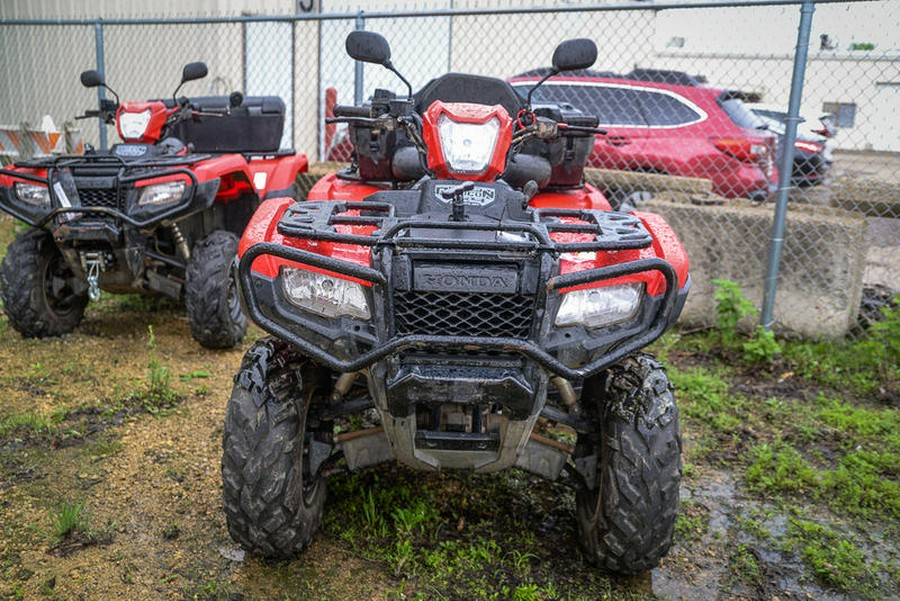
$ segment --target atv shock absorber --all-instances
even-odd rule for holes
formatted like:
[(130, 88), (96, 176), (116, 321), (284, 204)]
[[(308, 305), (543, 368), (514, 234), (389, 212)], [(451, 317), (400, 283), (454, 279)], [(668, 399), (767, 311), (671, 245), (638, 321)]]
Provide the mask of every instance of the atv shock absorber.
[(190, 259), (190, 249), (185, 238), (177, 224), (173, 223), (168, 227), (173, 238), (176, 247), (177, 253), (181, 255), (186, 262)]

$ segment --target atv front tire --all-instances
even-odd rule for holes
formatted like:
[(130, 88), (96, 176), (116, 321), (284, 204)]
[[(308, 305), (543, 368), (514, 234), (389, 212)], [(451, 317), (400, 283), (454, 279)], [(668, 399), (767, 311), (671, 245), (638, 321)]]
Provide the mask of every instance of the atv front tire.
[(55, 245), (49, 233), (43, 230), (31, 230), (17, 237), (10, 245), (0, 267), (0, 289), (5, 311), (13, 328), (26, 337), (48, 337), (59, 336), (72, 332), (81, 321), (88, 301), (86, 284), (75, 275)]
[(309, 473), (309, 435), (306, 431), (306, 416), (315, 388), (315, 368), (281, 342), (270, 337), (256, 342), (245, 355), (228, 404), (223, 439), (222, 473), (226, 519), (231, 537), (247, 550), (269, 559), (291, 559), (309, 546), (321, 520), (326, 492), (325, 482), (321, 475)]
[(581, 404), (597, 418), (598, 437), (592, 445), (598, 456), (596, 487), (583, 486), (576, 495), (576, 512), (580, 541), (589, 560), (608, 571), (621, 574), (636, 574), (655, 568), (671, 546), (679, 500), (681, 442), (679, 416), (670, 382), (661, 364), (647, 354), (637, 354), (610, 368), (605, 374), (591, 378), (584, 383)]
[(242, 310), (232, 272), (232, 263), (237, 252), (238, 240), (234, 234), (221, 230), (215, 230), (195, 244), (187, 269), (185, 285), (185, 302), (192, 335), (203, 347), (215, 349), (235, 347), (243, 338), (248, 326), (248, 321)]

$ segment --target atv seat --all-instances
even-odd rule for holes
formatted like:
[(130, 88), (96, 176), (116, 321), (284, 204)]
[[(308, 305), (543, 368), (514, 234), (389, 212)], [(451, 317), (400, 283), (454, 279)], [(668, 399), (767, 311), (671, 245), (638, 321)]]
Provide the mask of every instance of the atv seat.
[[(278, 96), (251, 96), (244, 98), (240, 106), (232, 108), (227, 116), (199, 116), (197, 121), (184, 121), (175, 126), (171, 134), (186, 143), (192, 144), (196, 152), (218, 153), (273, 154), (279, 152), (285, 119), (285, 102)], [(210, 96), (191, 98), (191, 105), (196, 111), (217, 113), (229, 108), (229, 96)], [(175, 105), (173, 99), (165, 99), (161, 101), (170, 109)]]

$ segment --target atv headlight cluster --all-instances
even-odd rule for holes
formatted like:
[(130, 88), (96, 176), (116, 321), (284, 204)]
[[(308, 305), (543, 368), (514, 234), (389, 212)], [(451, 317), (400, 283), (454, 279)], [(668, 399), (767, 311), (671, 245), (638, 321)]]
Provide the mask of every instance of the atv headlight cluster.
[(371, 317), (363, 285), (338, 277), (291, 267), (281, 267), (280, 276), (285, 296), (292, 304), (306, 311), (330, 318), (346, 316), (367, 320)]
[(644, 283), (631, 283), (597, 288), (575, 290), (565, 294), (554, 323), (558, 326), (582, 325), (590, 329), (608, 326), (631, 319), (637, 314), (643, 295)]
[(185, 188), (185, 181), (171, 181), (162, 183), (150, 185), (141, 188), (137, 203), (140, 207), (150, 205), (156, 206), (168, 204), (182, 199)]
[(484, 123), (468, 123), (455, 121), (445, 114), (441, 114), (437, 122), (441, 145), (449, 170), (456, 173), (471, 174), (479, 174), (485, 172), (490, 164), (498, 138), (498, 134), (500, 127), (500, 120), (495, 117)]
[(15, 193), (17, 198), (23, 202), (34, 206), (49, 207), (50, 205), (49, 187), (29, 183), (19, 182), (15, 182)]
[(141, 112), (130, 112), (122, 111), (118, 117), (118, 124), (122, 137), (127, 140), (133, 140), (140, 139), (144, 134), (150, 122), (152, 111), (149, 109)]

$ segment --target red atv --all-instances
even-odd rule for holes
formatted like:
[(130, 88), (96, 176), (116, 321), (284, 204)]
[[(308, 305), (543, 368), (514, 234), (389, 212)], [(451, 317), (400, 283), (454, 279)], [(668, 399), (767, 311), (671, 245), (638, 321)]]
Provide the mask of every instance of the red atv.
[[(597, 190), (582, 183), (583, 167), (593, 145), (597, 121), (566, 105), (531, 106), (530, 97), (520, 98), (505, 80), (450, 73), (401, 98), (379, 89), (367, 107), (335, 107), (336, 120), (349, 123), (357, 157), (349, 169), (321, 180), (302, 204), (280, 199), (263, 202), (241, 240), (238, 269), (241, 294), (250, 317), (271, 334), (247, 351), (228, 404), (223, 441), (224, 504), (230, 535), (245, 548), (266, 557), (292, 557), (308, 546), (320, 521), (325, 497), (325, 474), (342, 465), (351, 471), (392, 459), (421, 470), (464, 469), (486, 472), (515, 467), (577, 486), (577, 513), (581, 543), (592, 560), (616, 572), (633, 573), (653, 568), (670, 547), (679, 499), (681, 441), (677, 406), (663, 366), (639, 350), (660, 336), (678, 317), (689, 290), (688, 256), (664, 219), (651, 213), (615, 213)], [(387, 41), (373, 32), (353, 32), (346, 46), (352, 58), (393, 68)], [(569, 40), (555, 50), (551, 73), (588, 67), (596, 60), (597, 48), (590, 40)]]
[[(105, 86), (115, 97), (79, 118), (96, 117), (116, 126), (122, 141), (106, 153), (90, 149), (82, 156), (65, 156), (18, 162), (12, 169), (0, 169), (0, 208), (34, 228), (12, 242), (0, 268), (0, 292), (10, 324), (25, 337), (57, 336), (73, 331), (82, 318), (88, 300), (98, 300), (100, 292), (160, 294), (177, 300), (184, 299), (193, 337), (208, 348), (232, 347), (242, 339), (248, 324), (236, 294), (231, 267), (243, 229), (262, 200), (271, 196), (297, 198), (296, 176), (308, 167), (306, 156), (279, 149), (284, 120), (285, 103), (278, 97), (244, 97), (237, 91), (229, 97), (174, 98), (163, 100), (121, 103), (97, 71), (85, 71), (80, 80), (87, 87)], [(181, 84), (207, 76), (206, 64), (199, 62), (184, 66)]]

